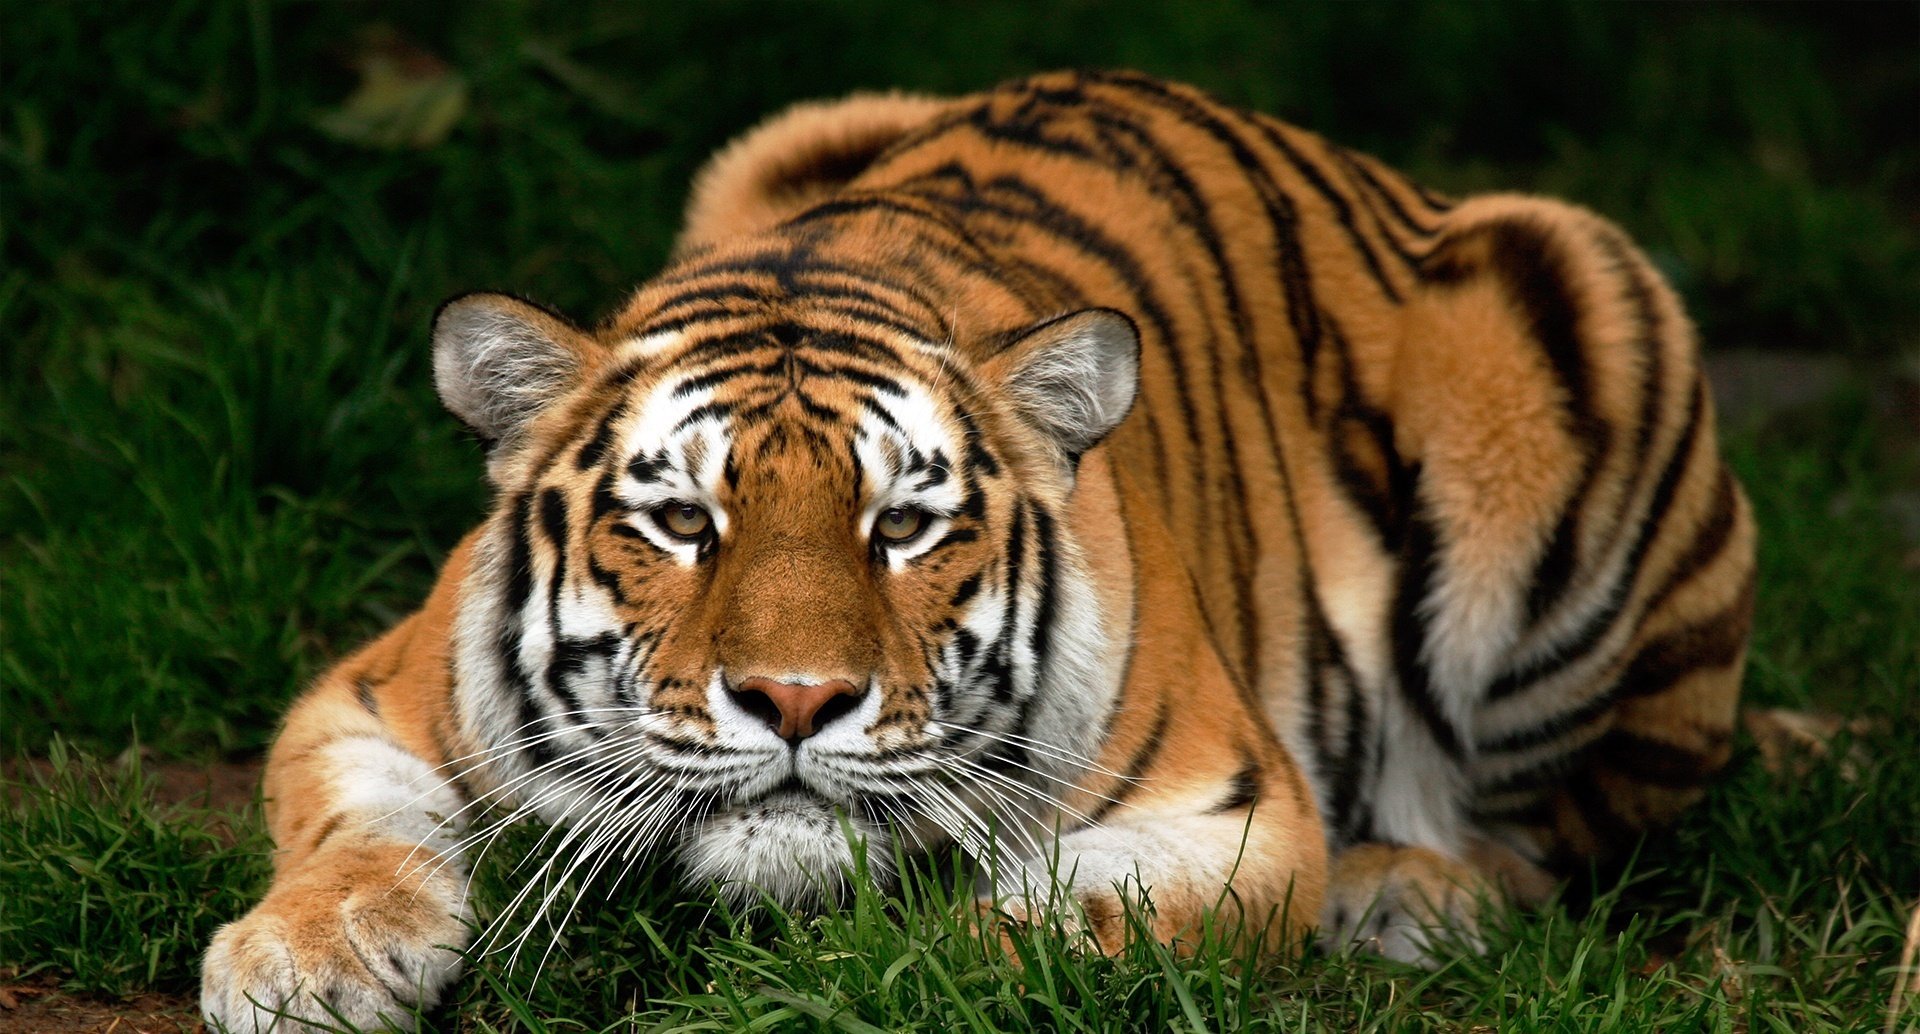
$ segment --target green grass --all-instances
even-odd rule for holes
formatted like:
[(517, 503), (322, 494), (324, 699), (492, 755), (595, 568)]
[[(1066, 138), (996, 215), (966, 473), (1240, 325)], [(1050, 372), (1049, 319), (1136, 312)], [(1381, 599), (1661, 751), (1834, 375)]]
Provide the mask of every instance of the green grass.
[[(1920, 135), (1914, 128), (1916, 5), (1258, 4), (1062, 3), (1043, 13), (1015, 0), (951, 7), (882, 2), (363, 6), (186, 0), (178, 4), (8, 5), (0, 38), (0, 695), (7, 753), (116, 755), (134, 738), (173, 758), (257, 752), (298, 685), (419, 600), (446, 548), (483, 513), (479, 454), (431, 398), (423, 332), (433, 305), (463, 288), (511, 288), (589, 318), (608, 310), (665, 255), (691, 170), (720, 142), (790, 100), (877, 86), (961, 92), (1040, 67), (1125, 64), (1200, 84), (1374, 151), (1448, 189), (1534, 188), (1580, 200), (1627, 224), (1684, 292), (1710, 343), (1819, 348), (1878, 361), (1920, 348)], [(1920, 577), (1885, 505), (1920, 486), (1905, 426), (1852, 387), (1823, 406), (1732, 435), (1727, 446), (1760, 514), (1762, 583), (1748, 700), (1874, 716), (1855, 780), (1830, 763), (1777, 778), (1743, 752), (1709, 801), (1628, 867), (1576, 883), (1565, 906), (1510, 918), (1490, 953), (1429, 974), (1343, 957), (1274, 964), (1207, 950), (1180, 960), (1143, 947), (1116, 961), (1081, 957), (1051, 931), (1035, 933), (1022, 970), (967, 935), (931, 885), (905, 906), (871, 895), (828, 917), (714, 914), (711, 900), (647, 883), (577, 918), (539, 984), (484, 961), (440, 1026), (457, 1030), (785, 1028), (1451, 1030), (1877, 1029), (1920, 862)], [(138, 769), (81, 760), (11, 792), (0, 820), (0, 958), (89, 992), (189, 991), (207, 933), (258, 892), (265, 858), (255, 816), (235, 818), (236, 843), (203, 814), (156, 806)], [(395, 32), (447, 62), (442, 88), (467, 100), (445, 135), (416, 148), (355, 144), (350, 58)]]
[(197, 983), (197, 957), (217, 927), (248, 907), (265, 885), (271, 846), (256, 815), (215, 812), (191, 804), (162, 808), (154, 802), (152, 781), (135, 759), (118, 766), (73, 756), (56, 741), (47, 769), (0, 783), (0, 797), (8, 801), (0, 827), (0, 966), (16, 966), (24, 977), (43, 972), (62, 978), (67, 989), (120, 995), (143, 990), (179, 991)]

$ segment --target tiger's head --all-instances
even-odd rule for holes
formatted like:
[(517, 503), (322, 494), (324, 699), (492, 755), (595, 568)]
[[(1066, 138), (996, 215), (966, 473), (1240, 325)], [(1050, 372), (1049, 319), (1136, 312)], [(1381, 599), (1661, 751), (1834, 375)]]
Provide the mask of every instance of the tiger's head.
[(496, 502), (460, 591), (452, 652), (459, 721), (486, 750), (487, 774), (526, 811), (567, 827), (576, 854), (633, 860), (652, 848), (671, 848), (689, 876), (803, 905), (843, 887), (853, 839), (867, 842), (870, 867), (884, 874), (894, 834), (910, 848), (953, 840), (980, 851), (993, 830), (1026, 823), (1087, 766), (1120, 674), (1066, 513), (1077, 461), (1127, 414), (1136, 390), (1139, 344), (1132, 322), (1113, 310), (1089, 309), (995, 332), (988, 345), (962, 352), (938, 315), (879, 289), (779, 292), (739, 262), (709, 262), (655, 282), (608, 326), (591, 332), (508, 295), (476, 294), (449, 301), (434, 320), (434, 377), (443, 402), (485, 442)]

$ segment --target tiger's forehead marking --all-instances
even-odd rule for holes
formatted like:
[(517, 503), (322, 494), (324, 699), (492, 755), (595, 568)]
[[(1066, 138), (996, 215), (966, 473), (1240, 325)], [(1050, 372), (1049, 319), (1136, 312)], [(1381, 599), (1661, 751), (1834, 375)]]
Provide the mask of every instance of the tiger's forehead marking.
[[(682, 350), (682, 360), (637, 389), (624, 405), (623, 431), (618, 434), (620, 462), (652, 487), (623, 495), (678, 493), (675, 497), (703, 503), (717, 501), (729, 465), (747, 462), (739, 450), (775, 422), (797, 418), (839, 444), (858, 473), (864, 511), (913, 501), (943, 510), (959, 506), (961, 491), (951, 473), (965, 443), (939, 395), (914, 371), (904, 368), (881, 375), (864, 365), (848, 369), (792, 349), (776, 373), (766, 363), (742, 362), (737, 370), (698, 361), (699, 345), (686, 352), (686, 334), (676, 330), (629, 340), (618, 347), (622, 357)], [(804, 417), (777, 415), (767, 421), (769, 388), (782, 397), (799, 396)], [(842, 415), (837, 428), (820, 426), (823, 407)]]
[(712, 387), (686, 388), (692, 373), (680, 373), (661, 378), (632, 407), (619, 452), (621, 467), (616, 493), (636, 510), (677, 501), (700, 504), (709, 510), (719, 532), (726, 533), (731, 517), (717, 502), (730, 444), (727, 416), (711, 405), (715, 393)]
[(725, 410), (712, 406), (716, 392), (714, 386), (690, 384), (697, 375), (690, 371), (670, 374), (651, 385), (634, 408), (635, 414), (624, 438), (624, 453), (629, 460), (651, 456), (668, 449), (683, 449), (694, 438), (720, 437), (723, 443), (729, 435)]
[(863, 468), (874, 481), (871, 511), (914, 498), (939, 509), (956, 509), (961, 501), (961, 490), (953, 474), (954, 456), (961, 454), (937, 398), (915, 380), (901, 380), (898, 394), (874, 390), (864, 401), (852, 444)]

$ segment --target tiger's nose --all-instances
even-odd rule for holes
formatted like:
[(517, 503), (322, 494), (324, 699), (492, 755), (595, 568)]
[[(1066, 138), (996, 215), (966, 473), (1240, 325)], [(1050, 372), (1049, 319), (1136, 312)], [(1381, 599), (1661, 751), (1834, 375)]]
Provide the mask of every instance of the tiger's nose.
[(784, 739), (795, 744), (813, 734), (830, 722), (855, 709), (864, 693), (848, 680), (837, 679), (815, 685), (797, 685), (757, 676), (748, 678), (728, 692), (735, 703), (762, 721)]

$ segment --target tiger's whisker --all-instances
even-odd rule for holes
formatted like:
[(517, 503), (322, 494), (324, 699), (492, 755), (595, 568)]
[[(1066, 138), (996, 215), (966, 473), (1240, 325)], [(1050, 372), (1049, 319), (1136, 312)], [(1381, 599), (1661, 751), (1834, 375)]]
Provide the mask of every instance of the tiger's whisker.
[(1086, 771), (1132, 782), (1143, 782), (1145, 777), (1131, 776), (1108, 769), (1092, 759), (1047, 742), (1011, 733), (994, 732), (949, 721), (941, 723), (949, 728), (968, 734), (1041, 753)]

